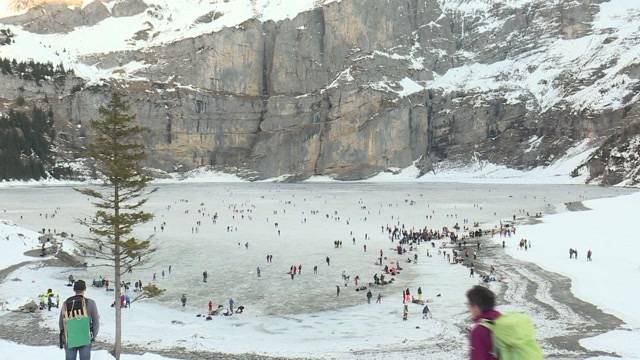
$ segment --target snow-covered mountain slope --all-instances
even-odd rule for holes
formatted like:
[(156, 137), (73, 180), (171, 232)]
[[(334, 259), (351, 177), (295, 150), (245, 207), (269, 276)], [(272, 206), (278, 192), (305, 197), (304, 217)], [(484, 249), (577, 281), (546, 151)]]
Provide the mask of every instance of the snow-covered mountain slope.
[[(507, 55), (496, 61), (486, 61), (479, 53), (461, 48), (453, 54), (443, 53), (443, 57), (452, 59), (456, 64), (445, 71), (433, 71), (432, 79), (419, 82), (421, 86), (451, 92), (459, 91), (483, 93), (487, 96), (503, 95), (509, 102), (527, 101), (527, 107), (533, 111), (545, 111), (562, 101), (570, 102), (576, 110), (618, 108), (637, 100), (638, 73), (630, 73), (630, 67), (640, 65), (640, 1), (612, 0), (601, 4), (594, 19), (585, 25), (590, 28), (583, 36), (559, 37), (552, 33), (535, 38), (535, 47), (511, 55), (506, 49)], [(80, 26), (67, 33), (37, 34), (23, 30), (17, 25), (7, 26), (15, 35), (14, 44), (0, 48), (0, 56), (25, 60), (49, 61), (56, 64), (62, 63), (82, 77), (92, 80), (110, 77), (136, 79), (135, 73), (148, 65), (143, 62), (130, 62), (111, 68), (85, 64), (82, 59), (88, 55), (146, 49), (234, 26), (253, 18), (263, 21), (289, 19), (304, 11), (336, 0), (144, 0), (148, 7), (144, 12), (131, 16), (109, 17), (92, 26)], [(501, 39), (509, 22), (522, 13), (526, 14), (534, 6), (553, 7), (557, 2), (548, 0), (438, 0), (442, 10), (448, 17), (461, 18), (460, 29), (455, 29), (462, 45), (467, 38), (477, 37), (484, 32), (488, 38)], [(371, 83), (372, 88), (382, 91), (393, 91), (390, 86), (414, 80), (405, 77), (396, 79), (384, 79)], [(411, 53), (396, 55), (398, 60), (413, 58), (411, 68), (418, 69), (424, 68), (424, 58), (411, 57)], [(103, 2), (110, 12), (116, 4), (127, 0), (108, 0)], [(504, 42), (491, 45), (510, 47), (509, 41), (517, 34), (508, 34)], [(534, 27), (554, 26), (552, 19), (550, 24), (540, 23), (530, 25)], [(445, 25), (436, 21), (423, 26), (437, 27)], [(53, 2), (83, 3), (77, 0), (58, 0)], [(83, 8), (94, 1), (84, 0)], [(31, 4), (43, 2), (31, 0)], [(378, 57), (382, 52), (371, 54)], [(545, 19), (534, 19), (539, 23)], [(534, 31), (532, 35), (541, 35)]]
[[(127, 88), (141, 123), (154, 129), (148, 143), (157, 153), (151, 165), (169, 171), (207, 165), (254, 169), (259, 177), (333, 175), (342, 179), (364, 178), (389, 168), (405, 168), (418, 161), (419, 174), (430, 172), (442, 159), (462, 164), (483, 161), (523, 170), (549, 166), (579, 144), (593, 149), (640, 114), (635, 105), (640, 101), (640, 1), (622, 0), (366, 0), (113, 0), (88, 2), (79, 7), (52, 5), (33, 9), (22, 15), (0, 19), (0, 29), (8, 28), (12, 35), (10, 43), (0, 47), (0, 57), (61, 63), (75, 71), (86, 83), (52, 90), (61, 103), (53, 107), (60, 118), (71, 119), (66, 128), (74, 142), (84, 141), (84, 132), (74, 129), (96, 115), (95, 108), (114, 87)], [(0, 91), (13, 95), (21, 88), (37, 96), (41, 88), (10, 81)]]
[[(121, 51), (140, 50), (156, 46), (161, 46), (187, 38), (218, 31), (226, 27), (234, 27), (250, 19), (278, 21), (294, 17), (302, 12), (337, 0), (143, 0), (147, 7), (144, 11), (130, 16), (118, 16), (113, 10), (118, 6), (142, 1), (124, 0), (84, 0), (83, 6), (69, 6), (70, 14), (61, 16), (63, 20), (71, 21), (74, 12), (80, 12), (92, 4), (97, 12), (103, 5), (112, 15), (90, 26), (76, 26), (72, 31), (41, 34), (28, 31), (17, 24), (5, 26), (15, 34), (14, 44), (0, 48), (0, 57), (44, 62), (63, 63), (65, 67), (74, 69), (79, 76), (92, 80), (114, 77), (121, 78), (133, 73), (145, 65), (140, 63), (126, 64), (118, 69), (102, 70), (97, 67), (84, 64), (82, 60), (83, 56)], [(0, 12), (0, 23), (13, 23), (15, 18), (5, 18), (12, 13), (11, 7), (7, 2), (4, 12)], [(46, 7), (33, 7), (30, 11), (36, 13), (54, 11)], [(52, 0), (51, 3), (79, 4), (77, 0)], [(24, 7), (18, 7), (17, 13), (24, 13)]]
[[(620, 108), (639, 99), (637, 66), (640, 66), (640, 1), (612, 0), (601, 4), (593, 21), (585, 24), (591, 29), (583, 36), (567, 36), (557, 37), (552, 34), (542, 34), (534, 48), (491, 63), (472, 61), (478, 54), (466, 52), (464, 64), (453, 68), (428, 83), (428, 87), (442, 89), (448, 92), (461, 91), (485, 93), (502, 93), (509, 101), (519, 102), (526, 98), (531, 99), (527, 106), (532, 110), (545, 111), (562, 101), (568, 102), (577, 110), (598, 110), (608, 108)], [(475, 21), (475, 28), (471, 31), (493, 33), (510, 19), (495, 18), (488, 9), (499, 7), (498, 3), (527, 11), (526, 6), (544, 2), (533, 0), (509, 1), (488, 1), (442, 0), (444, 7)], [(491, 45), (508, 46), (507, 42)], [(556, 2), (546, 1), (551, 7)]]
[(82, 7), (87, 0), (4, 0), (0, 2), (0, 18), (19, 15), (27, 12), (28, 10), (37, 6), (48, 4), (61, 4), (73, 7)]

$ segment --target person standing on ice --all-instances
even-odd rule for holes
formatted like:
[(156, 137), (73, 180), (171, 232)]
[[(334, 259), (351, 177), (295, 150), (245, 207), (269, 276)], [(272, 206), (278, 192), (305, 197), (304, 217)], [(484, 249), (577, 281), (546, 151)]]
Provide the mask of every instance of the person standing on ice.
[[(86, 283), (82, 280), (78, 280), (73, 284), (73, 288), (75, 295), (65, 300), (59, 316), (60, 342), (60, 348), (65, 348), (65, 360), (75, 360), (79, 354), (80, 360), (90, 360), (91, 356), (91, 346), (97, 335), (99, 330), (99, 316), (96, 303), (91, 299), (85, 297), (84, 294), (86, 290)], [(89, 328), (87, 329), (90, 335), (90, 340), (87, 345), (76, 347), (68, 347), (65, 328), (67, 327), (67, 321), (71, 318), (87, 316), (89, 319)]]
[(340, 293), (340, 286), (338, 285), (336, 285), (336, 296), (339, 297)]
[(315, 275), (317, 275), (317, 269), (318, 269), (317, 265), (314, 265), (314, 266), (313, 270)]
[(261, 277), (261, 270), (259, 266), (256, 268), (257, 276), (258, 278)]
[(187, 306), (186, 305), (187, 299), (186, 294), (182, 294), (181, 299), (182, 308), (183, 307)]
[(229, 305), (230, 313), (233, 313), (233, 308), (235, 303), (232, 297), (231, 299), (230, 297), (229, 301)]
[(427, 304), (425, 304), (422, 311), (423, 315), (423, 319), (432, 318), (432, 315), (429, 308)]
[(327, 255), (326, 260), (326, 262), (329, 267), (330, 265), (330, 259)]
[(203, 282), (206, 283), (207, 281), (207, 279), (208, 275), (206, 269), (202, 274), (203, 278)]
[(371, 299), (373, 295), (372, 294), (370, 290), (369, 290), (366, 295), (368, 304), (372, 303), (371, 302)]
[(213, 303), (211, 299), (208, 304), (208, 313), (211, 314), (213, 309)]
[(592, 261), (592, 251), (590, 248), (587, 253), (587, 261)]

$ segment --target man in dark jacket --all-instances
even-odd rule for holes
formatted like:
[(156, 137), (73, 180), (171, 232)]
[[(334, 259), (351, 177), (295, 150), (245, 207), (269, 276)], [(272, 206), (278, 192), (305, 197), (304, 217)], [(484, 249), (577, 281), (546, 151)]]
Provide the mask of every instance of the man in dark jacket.
[(495, 294), (487, 288), (476, 285), (466, 293), (467, 301), (467, 305), (474, 321), (475, 325), (471, 331), (470, 336), (470, 360), (497, 360), (493, 353), (493, 345), (491, 331), (487, 328), (478, 324), (483, 319), (491, 321), (495, 321), (501, 314), (494, 309), (495, 305)]
[[(90, 360), (91, 354), (91, 343), (81, 347), (71, 348), (67, 348), (65, 336), (65, 313), (67, 318), (73, 317), (74, 313), (88, 316), (90, 319), (90, 325), (91, 341), (94, 342), (99, 330), (99, 316), (95, 302), (93, 300), (83, 297), (86, 290), (86, 284), (83, 280), (79, 280), (74, 283), (74, 287), (75, 295), (67, 299), (64, 303), (59, 316), (59, 323), (61, 347), (65, 347), (66, 360), (76, 360), (79, 353), (80, 360)], [(86, 314), (84, 314), (85, 308), (83, 302), (86, 307)]]

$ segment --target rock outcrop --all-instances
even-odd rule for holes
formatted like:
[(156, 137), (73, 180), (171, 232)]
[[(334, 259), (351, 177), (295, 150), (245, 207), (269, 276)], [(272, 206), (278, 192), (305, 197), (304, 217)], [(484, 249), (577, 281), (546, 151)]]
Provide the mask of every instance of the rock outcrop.
[(2, 19), (2, 23), (13, 25), (21, 25), (24, 29), (34, 33), (45, 34), (68, 32), (79, 26), (89, 26), (94, 25), (107, 18), (111, 15), (107, 7), (100, 1), (95, 1), (82, 8), (77, 7), (73, 8), (63, 4), (47, 4), (35, 7), (24, 14)]
[(606, 185), (615, 185), (619, 184), (632, 185), (636, 185), (640, 184), (640, 122), (636, 122), (617, 131), (604, 142), (594, 153), (577, 171), (587, 168), (589, 176), (588, 181), (592, 183), (596, 183)]

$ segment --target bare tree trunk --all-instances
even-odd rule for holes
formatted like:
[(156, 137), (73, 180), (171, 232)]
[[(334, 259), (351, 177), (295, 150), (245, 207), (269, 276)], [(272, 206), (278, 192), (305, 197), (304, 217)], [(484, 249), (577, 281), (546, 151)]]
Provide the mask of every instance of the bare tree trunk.
[[(121, 346), (121, 331), (122, 324), (121, 307), (121, 303), (120, 298), (121, 294), (120, 281), (121, 283), (120, 268), (120, 260), (118, 255), (115, 262), (115, 284), (116, 282), (115, 296), (116, 300), (115, 305), (115, 334), (114, 355), (116, 360), (120, 360)], [(118, 247), (116, 245), (116, 250)]]
[[(121, 327), (122, 323), (121, 310), (121, 303), (120, 299), (121, 295), (121, 272), (120, 245), (119, 240), (120, 242), (119, 224), (116, 224), (116, 228), (114, 232), (114, 238), (115, 244), (114, 248), (115, 252), (114, 257), (114, 268), (115, 274), (114, 278), (115, 284), (115, 333), (114, 354), (115, 360), (120, 360), (121, 348)], [(115, 219), (118, 219), (119, 215), (119, 191), (117, 183), (114, 190)]]

